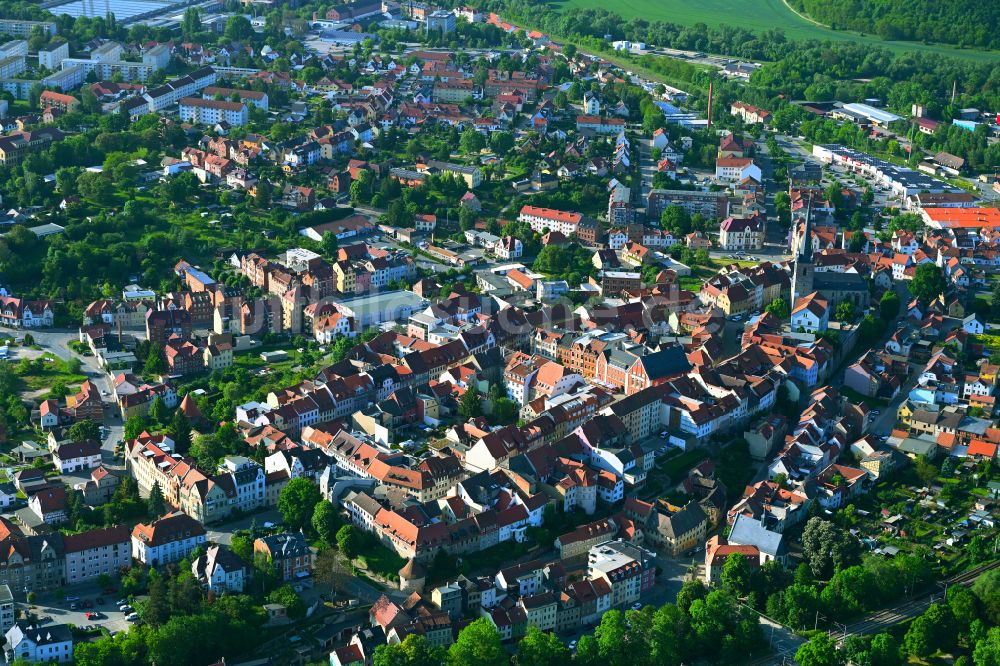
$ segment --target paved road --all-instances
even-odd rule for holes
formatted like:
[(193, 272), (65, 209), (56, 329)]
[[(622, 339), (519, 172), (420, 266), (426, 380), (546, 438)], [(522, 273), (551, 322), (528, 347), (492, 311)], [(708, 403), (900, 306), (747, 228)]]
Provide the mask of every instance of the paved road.
[(230, 545), (233, 531), (249, 529), (253, 523), (258, 527), (263, 528), (267, 522), (280, 523), (282, 515), (275, 509), (254, 514), (234, 521), (228, 521), (219, 525), (206, 527), (206, 540), (221, 544)]
[(78, 339), (78, 332), (66, 329), (40, 329), (31, 331), (37, 345), (61, 359), (66, 360), (77, 357), (81, 362), (83, 371), (101, 392), (105, 403), (105, 415), (104, 424), (108, 429), (108, 434), (102, 439), (103, 461), (108, 464), (116, 464), (113, 454), (114, 445), (122, 439), (122, 424), (119, 411), (113, 397), (114, 393), (111, 377), (98, 366), (95, 357), (76, 354), (67, 346), (70, 341)]
[(652, 139), (641, 138), (637, 140), (639, 153), (639, 162), (638, 166), (641, 185), (639, 194), (640, 196), (639, 200), (641, 205), (645, 203), (647, 194), (653, 189), (654, 178), (657, 172), (656, 167), (656, 162), (653, 158), (652, 153)]

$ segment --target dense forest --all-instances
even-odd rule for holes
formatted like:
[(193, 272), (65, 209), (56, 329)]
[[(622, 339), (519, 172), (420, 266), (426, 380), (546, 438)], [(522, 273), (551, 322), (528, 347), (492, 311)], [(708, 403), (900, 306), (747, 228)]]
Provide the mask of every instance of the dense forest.
[(791, 5), (814, 19), (835, 29), (846, 29), (864, 33), (874, 33), (885, 39), (944, 43), (995, 49), (1000, 48), (1000, 35), (995, 28), (1000, 22), (1000, 3), (973, 0), (791, 0)]

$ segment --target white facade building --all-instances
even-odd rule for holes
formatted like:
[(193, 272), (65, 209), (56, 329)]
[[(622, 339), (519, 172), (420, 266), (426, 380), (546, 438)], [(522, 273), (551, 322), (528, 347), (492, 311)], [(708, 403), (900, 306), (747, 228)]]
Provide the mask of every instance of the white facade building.
[(149, 566), (157, 566), (178, 561), (190, 554), (196, 547), (206, 542), (206, 531), (200, 522), (180, 512), (174, 512), (148, 524), (138, 524), (133, 530), (131, 538), (133, 558)]
[(7, 643), (5, 650), (8, 663), (18, 659), (33, 663), (56, 662), (70, 662), (73, 658), (73, 637), (68, 625), (63, 624), (35, 625), (20, 621), (5, 633)]
[(248, 113), (246, 105), (241, 102), (235, 102), (210, 100), (194, 97), (187, 97), (179, 100), (179, 113), (182, 120), (198, 124), (214, 125), (224, 121), (235, 128), (247, 123)]

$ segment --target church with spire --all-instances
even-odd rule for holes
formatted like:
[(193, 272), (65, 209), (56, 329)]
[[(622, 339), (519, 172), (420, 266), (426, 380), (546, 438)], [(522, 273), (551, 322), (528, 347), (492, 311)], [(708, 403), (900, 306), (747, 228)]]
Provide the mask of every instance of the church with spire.
[[(811, 199), (807, 199), (803, 233), (800, 239), (793, 234), (793, 243), (794, 255), (791, 279), (791, 295), (790, 310), (794, 310), (799, 300), (815, 292), (828, 302), (830, 308), (835, 308), (842, 302), (847, 301), (861, 310), (868, 306), (870, 297), (868, 283), (861, 275), (854, 271), (848, 272), (824, 271), (816, 272), (813, 255), (814, 250)], [(797, 231), (797, 224), (792, 228)]]
[(791, 302), (789, 306), (793, 308), (798, 300), (814, 291), (814, 274), (812, 234), (811, 217), (811, 198), (807, 202), (804, 231), (802, 237), (796, 244), (797, 249), (794, 261), (791, 286)]

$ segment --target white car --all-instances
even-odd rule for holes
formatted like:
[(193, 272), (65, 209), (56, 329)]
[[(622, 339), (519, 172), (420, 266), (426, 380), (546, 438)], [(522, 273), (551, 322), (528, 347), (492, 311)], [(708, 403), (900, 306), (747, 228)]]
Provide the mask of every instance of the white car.
[(132, 612), (125, 617), (126, 620), (130, 622), (135, 622), (139, 620), (139, 617), (137, 613), (133, 612)]
[(577, 646), (578, 642), (575, 638), (573, 641), (572, 639), (568, 645), (568, 646), (570, 650), (575, 650)]

